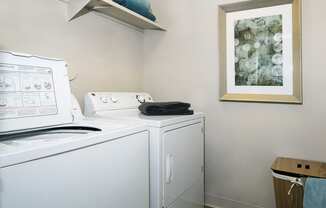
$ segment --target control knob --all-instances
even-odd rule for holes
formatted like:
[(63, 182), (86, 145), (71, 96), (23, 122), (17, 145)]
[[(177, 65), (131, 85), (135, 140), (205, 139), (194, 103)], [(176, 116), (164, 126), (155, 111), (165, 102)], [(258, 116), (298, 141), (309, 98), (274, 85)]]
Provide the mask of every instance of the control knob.
[(108, 103), (108, 98), (106, 97), (100, 97), (100, 98), (103, 104), (104, 102), (104, 104)]
[(139, 103), (144, 103), (146, 101), (145, 98), (141, 95), (136, 95), (136, 99), (137, 99)]
[(110, 97), (112, 98), (110, 98), (113, 103), (117, 103), (119, 100), (119, 99), (113, 96)]

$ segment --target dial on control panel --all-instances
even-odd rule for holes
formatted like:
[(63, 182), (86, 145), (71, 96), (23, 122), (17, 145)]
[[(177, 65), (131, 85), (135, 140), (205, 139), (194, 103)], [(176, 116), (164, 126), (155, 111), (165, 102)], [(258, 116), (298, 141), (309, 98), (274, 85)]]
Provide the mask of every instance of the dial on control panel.
[(105, 97), (100, 97), (101, 102), (105, 104), (109, 102), (108, 98), (104, 96)]
[[(97, 97), (99, 103), (104, 104), (115, 104), (120, 102), (120, 100), (119, 96), (112, 94), (98, 96), (96, 93), (91, 93), (92, 96)], [(138, 103), (152, 102), (152, 98), (149, 96), (148, 96), (141, 94), (136, 94), (134, 98)], [(122, 102), (128, 102), (126, 99), (129, 99), (128, 98), (127, 96), (124, 100), (122, 97)]]
[(119, 99), (113, 96), (112, 95), (110, 99), (113, 103), (117, 103), (119, 100)]
[(139, 103), (143, 103), (147, 100), (143, 97), (145, 96), (140, 95), (136, 95), (136, 99), (137, 99)]
[(119, 99), (113, 96), (110, 97), (110, 98), (107, 96), (101, 96), (100, 98), (100, 102), (104, 104), (106, 104), (110, 102), (111, 101), (112, 103), (116, 103), (120, 100)]

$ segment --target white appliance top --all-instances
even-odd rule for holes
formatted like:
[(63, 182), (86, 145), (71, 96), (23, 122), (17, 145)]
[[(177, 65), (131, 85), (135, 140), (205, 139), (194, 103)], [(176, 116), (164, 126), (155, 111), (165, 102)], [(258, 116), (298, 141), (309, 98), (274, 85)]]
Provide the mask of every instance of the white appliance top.
[(130, 110), (119, 111), (107, 112), (109, 111), (105, 112), (104, 111), (96, 113), (95, 116), (99, 118), (111, 118), (116, 119), (118, 118), (122, 119), (139, 121), (149, 126), (162, 128), (163, 127), (176, 124), (179, 123), (203, 118), (203, 114), (201, 113), (195, 113), (192, 115), (186, 115), (164, 116), (147, 116), (142, 114), (137, 110), (132, 109)]
[(66, 64), (63, 60), (53, 59), (23, 54), (0, 51), (0, 134), (8, 134), (19, 131), (25, 131), (33, 129), (70, 123), (72, 122), (71, 109), (70, 90), (69, 81), (67, 73)]
[(110, 121), (101, 119), (85, 119), (83, 121), (69, 125), (65, 125), (65, 127), (70, 126), (84, 126), (98, 128), (103, 131), (68, 130), (64, 130), (44, 131), (44, 133), (38, 133), (33, 136), (33, 132), (16, 136), (14, 136), (8, 140), (0, 141), (0, 168), (14, 165), (57, 154), (101, 143), (123, 137), (124, 136), (148, 130), (145, 126), (138, 123), (126, 122), (115, 120)]
[(90, 92), (85, 97), (85, 116), (92, 117), (120, 119), (133, 120), (142, 122), (149, 126), (158, 127), (162, 127), (182, 122), (203, 118), (203, 113), (196, 113), (193, 115), (164, 116), (147, 116), (140, 113), (138, 106), (143, 102), (153, 102), (153, 98), (147, 93), (130, 93), (108, 92)]

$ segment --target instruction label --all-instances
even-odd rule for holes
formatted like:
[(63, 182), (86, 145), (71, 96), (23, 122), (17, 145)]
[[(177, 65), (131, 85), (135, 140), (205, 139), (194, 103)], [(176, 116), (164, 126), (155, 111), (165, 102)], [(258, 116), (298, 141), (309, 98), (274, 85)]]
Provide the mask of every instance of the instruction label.
[(53, 72), (51, 68), (40, 67), (36, 66), (26, 66), (11, 64), (6, 64), (0, 63), (0, 119), (10, 119), (26, 117), (43, 116), (54, 115), (58, 114), (58, 110), (54, 87)]

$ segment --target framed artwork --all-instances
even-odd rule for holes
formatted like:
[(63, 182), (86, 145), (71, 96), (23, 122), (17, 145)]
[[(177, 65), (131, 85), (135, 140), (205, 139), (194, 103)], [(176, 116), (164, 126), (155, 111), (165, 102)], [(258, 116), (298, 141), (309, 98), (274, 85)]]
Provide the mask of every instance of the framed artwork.
[(220, 60), (221, 88), (220, 86), (221, 101), (267, 102), (302, 104), (303, 100), (302, 91), (301, 50), (301, 0), (256, 0), (219, 6), (219, 30)]

